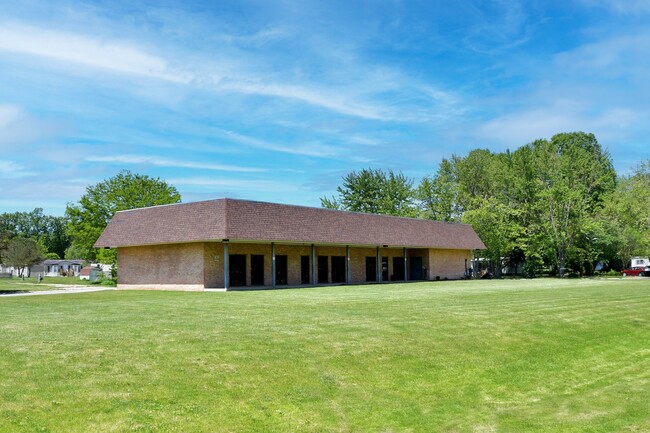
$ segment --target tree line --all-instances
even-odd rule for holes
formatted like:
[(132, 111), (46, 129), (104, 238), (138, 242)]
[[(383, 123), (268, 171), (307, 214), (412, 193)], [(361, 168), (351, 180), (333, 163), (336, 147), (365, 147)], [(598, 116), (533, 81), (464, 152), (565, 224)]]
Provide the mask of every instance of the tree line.
[(593, 134), (574, 132), (557, 134), (549, 140), (540, 139), (512, 151), (496, 152), (485, 149), (474, 149), (465, 156), (456, 155), (442, 160), (436, 172), (423, 178), (416, 186), (414, 180), (392, 170), (368, 169), (347, 173), (334, 196), (321, 198), (322, 206), (328, 208), (467, 223), (471, 224), (486, 246), (479, 254), (490, 263), (493, 272), (498, 276), (506, 265), (530, 277), (546, 272), (562, 276), (567, 274), (592, 275), (599, 264), (605, 268), (621, 269), (635, 255), (648, 256), (650, 248), (650, 161), (641, 162), (630, 176), (617, 176), (610, 156), (602, 147)]

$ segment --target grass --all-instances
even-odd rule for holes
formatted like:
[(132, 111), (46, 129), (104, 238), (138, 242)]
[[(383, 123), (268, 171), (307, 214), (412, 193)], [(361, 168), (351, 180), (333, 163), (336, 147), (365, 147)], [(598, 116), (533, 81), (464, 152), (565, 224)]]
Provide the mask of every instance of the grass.
[(22, 279), (17, 277), (11, 278), (0, 278), (0, 293), (25, 292), (48, 290), (59, 288), (62, 286), (86, 286), (90, 284), (88, 280), (81, 280), (77, 277), (44, 277), (41, 283), (39, 283), (37, 277), (31, 277)]
[(110, 292), (0, 299), (0, 431), (5, 432), (483, 432), (650, 432), (650, 279), (532, 280), (443, 282), (224, 293), (147, 292)]

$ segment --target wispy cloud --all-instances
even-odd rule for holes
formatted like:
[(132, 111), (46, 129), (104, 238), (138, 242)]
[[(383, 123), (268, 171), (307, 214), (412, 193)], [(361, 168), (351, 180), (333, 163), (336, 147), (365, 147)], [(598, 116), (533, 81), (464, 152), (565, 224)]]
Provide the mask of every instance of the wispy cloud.
[(220, 171), (251, 173), (263, 172), (267, 170), (261, 168), (238, 166), (220, 164), (193, 162), (164, 158), (142, 155), (120, 155), (116, 156), (90, 156), (85, 159), (90, 162), (115, 163), (139, 165), (149, 165), (162, 167), (200, 169)]
[(36, 175), (36, 173), (30, 171), (25, 167), (18, 164), (12, 161), (6, 160), (0, 160), (0, 179), (15, 179), (27, 177)]
[(213, 129), (223, 136), (238, 143), (254, 148), (283, 153), (296, 155), (318, 157), (327, 158), (340, 157), (340, 149), (318, 143), (314, 143), (306, 145), (296, 145), (294, 146), (280, 145), (256, 138), (248, 136), (232, 131), (215, 128)]
[(189, 82), (189, 77), (170, 71), (168, 61), (160, 57), (147, 53), (135, 46), (125, 43), (76, 34), (11, 23), (1, 23), (0, 28), (0, 50), (5, 51), (48, 58), (56, 60), (109, 71), (119, 73), (149, 77), (175, 82), (185, 83)]
[(171, 184), (176, 186), (195, 187), (201, 187), (205, 189), (212, 190), (216, 188), (237, 191), (289, 192), (300, 189), (295, 183), (279, 181), (268, 178), (255, 180), (247, 179), (221, 179), (202, 177), (190, 177), (188, 178), (173, 178), (166, 180)]

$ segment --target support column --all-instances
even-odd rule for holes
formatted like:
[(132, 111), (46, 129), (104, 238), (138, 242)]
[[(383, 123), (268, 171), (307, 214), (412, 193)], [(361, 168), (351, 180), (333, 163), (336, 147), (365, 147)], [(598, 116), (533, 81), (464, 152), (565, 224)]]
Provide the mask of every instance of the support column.
[(381, 283), (381, 277), (382, 273), (381, 264), (380, 247), (378, 245), (376, 248), (376, 281), (377, 283)]
[(312, 286), (316, 286), (317, 282), (316, 277), (316, 260), (315, 245), (311, 243), (311, 274)]
[(351, 277), (350, 262), (351, 264), (350, 255), (350, 249), (349, 245), (346, 245), (346, 281), (347, 285), (351, 285)]
[(224, 288), (227, 290), (229, 287), (229, 244), (226, 242), (223, 243), (224, 251)]
[(407, 268), (407, 248), (405, 247), (403, 248), (404, 260), (404, 281), (408, 281)]
[(276, 260), (275, 249), (275, 245), (272, 241), (271, 245), (271, 249), (272, 267), (271, 272), (272, 270), (271, 280), (272, 288), (275, 288), (276, 284)]

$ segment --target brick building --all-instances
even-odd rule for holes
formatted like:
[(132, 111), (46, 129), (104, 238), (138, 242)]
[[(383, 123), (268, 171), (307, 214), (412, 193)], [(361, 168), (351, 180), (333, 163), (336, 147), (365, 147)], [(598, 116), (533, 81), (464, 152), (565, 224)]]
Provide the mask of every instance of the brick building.
[(94, 246), (101, 248), (118, 248), (118, 288), (194, 290), (251, 286), (267, 287), (307, 285), (372, 283), (389, 281), (452, 279), (463, 278), (472, 257), (472, 250), (486, 248), (470, 225), (270, 203), (223, 198), (217, 200), (161, 206), (117, 212)]

